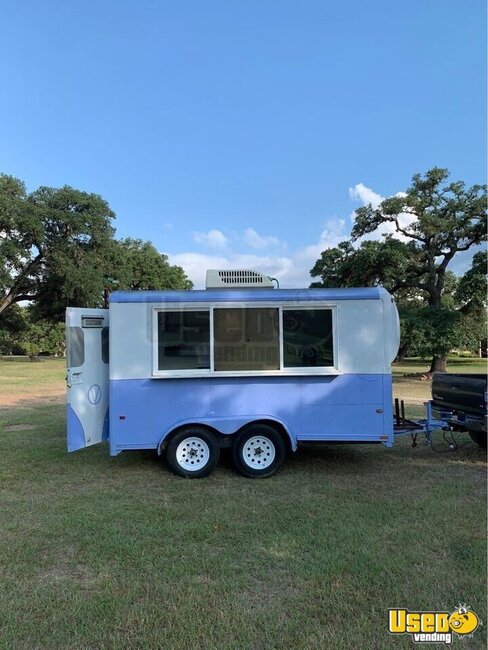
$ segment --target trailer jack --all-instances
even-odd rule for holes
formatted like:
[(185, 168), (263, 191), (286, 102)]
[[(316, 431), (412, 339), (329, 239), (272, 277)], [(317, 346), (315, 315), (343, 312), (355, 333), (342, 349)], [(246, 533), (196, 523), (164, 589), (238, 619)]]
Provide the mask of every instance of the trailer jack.
[[(423, 403), (426, 409), (426, 419), (412, 420), (405, 417), (405, 410), (404, 401), (395, 397), (394, 434), (398, 435), (410, 434), (413, 448), (418, 447), (417, 438), (419, 434), (424, 434), (427, 443), (431, 446), (432, 450), (436, 452), (455, 451), (458, 446), (453, 434), (453, 429), (446, 420), (440, 419), (435, 419), (432, 414), (432, 405), (431, 401)], [(447, 445), (448, 449), (439, 449), (434, 446), (432, 433), (437, 430), (443, 431), (443, 437)], [(441, 413), (441, 416), (445, 415)]]

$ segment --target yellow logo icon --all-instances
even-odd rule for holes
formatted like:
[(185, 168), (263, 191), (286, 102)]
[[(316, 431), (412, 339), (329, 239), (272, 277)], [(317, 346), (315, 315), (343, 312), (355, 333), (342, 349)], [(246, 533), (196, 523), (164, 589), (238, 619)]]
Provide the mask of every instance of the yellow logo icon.
[(459, 635), (470, 635), (477, 629), (480, 623), (477, 615), (464, 605), (460, 607), (449, 616), (449, 625), (452, 631)]
[(391, 635), (404, 634), (410, 634), (414, 643), (430, 643), (434, 642), (452, 644), (454, 634), (461, 636), (472, 635), (481, 623), (477, 615), (465, 605), (459, 605), (454, 612), (442, 611), (410, 611), (404, 608), (389, 608), (389, 621), (388, 630)]

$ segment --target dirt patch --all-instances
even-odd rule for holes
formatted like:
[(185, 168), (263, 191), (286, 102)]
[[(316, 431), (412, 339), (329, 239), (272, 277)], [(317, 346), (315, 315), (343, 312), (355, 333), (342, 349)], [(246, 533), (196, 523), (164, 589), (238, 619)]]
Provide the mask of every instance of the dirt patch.
[(66, 390), (64, 387), (50, 386), (43, 389), (39, 387), (39, 389), (24, 390), (16, 392), (0, 394), (0, 410), (7, 409), (14, 407), (23, 407), (27, 408), (42, 405), (59, 404), (65, 401), (66, 397)]
[(5, 427), (4, 429), (6, 432), (21, 431), (31, 430), (35, 428), (35, 425), (29, 424), (19, 424), (15, 425), (10, 425)]

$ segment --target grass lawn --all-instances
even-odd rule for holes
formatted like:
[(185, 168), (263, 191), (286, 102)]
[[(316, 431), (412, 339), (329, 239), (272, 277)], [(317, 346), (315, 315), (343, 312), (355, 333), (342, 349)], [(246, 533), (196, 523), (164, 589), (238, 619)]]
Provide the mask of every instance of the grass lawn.
[(66, 374), (66, 359), (58, 359), (44, 358), (38, 363), (32, 363), (21, 357), (14, 357), (10, 359), (6, 361), (0, 360), (0, 408), (5, 407), (26, 406), (38, 405), (39, 402), (58, 402), (65, 397), (65, 387), (64, 378)]
[[(387, 609), (395, 606), (424, 610), (452, 610), (460, 602), (469, 604), (485, 623), (465, 644), (465, 648), (486, 648), (486, 458), (467, 436), (459, 434), (457, 452), (435, 453), (422, 442), (413, 450), (407, 437), (398, 440), (392, 450), (372, 445), (333, 445), (301, 448), (271, 480), (252, 481), (237, 476), (226, 459), (209, 478), (195, 482), (172, 476), (152, 453), (130, 452), (111, 459), (102, 445), (69, 455), (65, 451), (64, 405), (56, 402), (63, 391), (64, 361), (56, 360), (37, 364), (0, 362), (0, 396), (8, 404), (19, 393), (22, 399), (0, 410), (0, 648), (48, 649), (155, 648), (261, 649), (412, 648), (410, 637), (391, 638), (387, 632)], [(401, 376), (416, 371), (417, 365), (395, 367), (396, 390), (408, 398), (411, 409), (428, 397), (429, 382)], [(40, 400), (43, 386), (52, 386), (48, 399)]]
[[(472, 357), (468, 358), (456, 357), (454, 356), (449, 358), (447, 366), (447, 372), (454, 373), (485, 373), (487, 368), (487, 359)], [(394, 374), (404, 374), (427, 373), (431, 362), (417, 358), (406, 359), (404, 362), (395, 363), (393, 367)]]

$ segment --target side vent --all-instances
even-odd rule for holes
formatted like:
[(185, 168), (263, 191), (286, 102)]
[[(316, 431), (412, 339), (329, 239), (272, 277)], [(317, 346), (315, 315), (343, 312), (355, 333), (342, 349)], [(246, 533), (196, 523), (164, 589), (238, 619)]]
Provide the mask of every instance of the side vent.
[(259, 272), (251, 270), (207, 270), (206, 277), (206, 289), (229, 288), (274, 288), (273, 280)]

